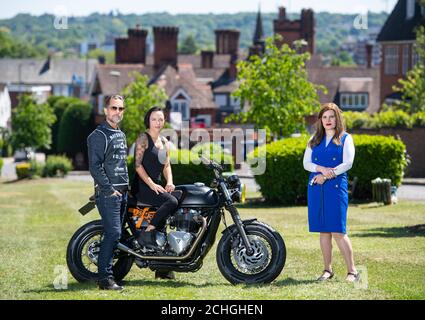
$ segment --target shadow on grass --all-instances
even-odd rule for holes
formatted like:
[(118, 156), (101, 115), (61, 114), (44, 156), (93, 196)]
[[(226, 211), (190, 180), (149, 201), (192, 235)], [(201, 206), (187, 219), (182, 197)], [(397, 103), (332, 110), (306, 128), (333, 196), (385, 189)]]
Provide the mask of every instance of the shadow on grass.
[[(170, 288), (191, 287), (199, 289), (209, 287), (222, 286), (235, 287), (229, 283), (210, 283), (210, 282), (199, 284), (192, 282), (173, 280), (130, 280), (126, 281), (124, 280), (122, 284), (124, 287), (133, 288), (137, 287), (142, 288), (145, 286), (163, 288)], [(66, 289), (57, 289), (51, 284), (41, 288), (37, 289), (24, 290), (23, 293), (37, 293), (35, 294), (47, 293), (80, 292), (86, 290), (98, 290), (97, 286), (93, 281), (88, 283), (69, 283)], [(273, 286), (283, 287), (305, 285), (316, 283), (318, 281), (312, 280), (298, 280), (291, 278), (286, 279), (273, 282)], [(268, 286), (268, 284), (248, 284), (243, 286), (244, 289), (257, 288)]]
[(312, 279), (310, 280), (299, 280), (291, 278), (285, 278), (287, 279), (277, 281), (273, 283), (275, 285), (281, 287), (295, 286), (312, 284), (315, 283), (317, 283), (317, 281)]
[[(189, 287), (200, 288), (213, 287), (218, 285), (222, 286), (223, 284), (211, 283), (207, 282), (207, 283), (198, 284), (191, 282), (175, 280), (125, 280), (119, 283), (126, 287), (138, 287), (142, 288), (146, 286), (164, 288), (170, 288)], [(51, 284), (41, 288), (37, 289), (33, 289), (22, 291), (25, 293), (50, 293), (77, 292), (85, 290), (98, 290), (98, 285), (94, 282), (90, 282), (86, 283), (69, 283), (66, 289), (57, 289)], [(229, 282), (228, 284), (224, 284), (225, 285), (232, 286)]]
[(381, 228), (372, 229), (367, 232), (360, 233), (350, 235), (353, 237), (373, 237), (396, 238), (423, 236), (425, 236), (425, 223), (420, 225), (409, 226), (403, 227)]

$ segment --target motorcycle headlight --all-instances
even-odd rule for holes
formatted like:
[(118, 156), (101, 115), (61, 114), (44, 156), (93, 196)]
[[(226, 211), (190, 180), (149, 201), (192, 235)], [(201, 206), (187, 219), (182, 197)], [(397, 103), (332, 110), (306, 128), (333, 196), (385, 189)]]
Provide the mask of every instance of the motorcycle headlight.
[(238, 176), (239, 175), (231, 175), (227, 178), (227, 182), (229, 189), (239, 189), (241, 184), (240, 180)]
[(228, 180), (229, 189), (231, 196), (233, 202), (244, 203), (246, 198), (246, 188), (245, 184), (241, 183), (238, 177), (236, 175), (237, 179), (233, 178), (231, 179), (233, 179), (229, 184)]

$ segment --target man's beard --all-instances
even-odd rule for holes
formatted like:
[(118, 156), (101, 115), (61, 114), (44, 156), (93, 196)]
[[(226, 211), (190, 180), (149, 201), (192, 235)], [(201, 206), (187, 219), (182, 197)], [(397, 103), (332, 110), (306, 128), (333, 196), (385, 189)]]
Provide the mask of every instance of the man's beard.
[(113, 123), (118, 125), (121, 121), (122, 121), (123, 117), (118, 115), (115, 115), (109, 118), (109, 120)]

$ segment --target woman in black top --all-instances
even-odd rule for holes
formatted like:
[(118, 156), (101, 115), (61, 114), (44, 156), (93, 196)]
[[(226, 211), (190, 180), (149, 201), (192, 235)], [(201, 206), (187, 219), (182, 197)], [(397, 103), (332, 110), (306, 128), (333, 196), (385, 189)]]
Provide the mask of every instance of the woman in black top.
[[(163, 110), (158, 107), (153, 107), (146, 113), (144, 121), (147, 130), (139, 136), (136, 142), (135, 153), (135, 168), (137, 173), (138, 189), (137, 195), (138, 200), (144, 203), (150, 204), (158, 207), (155, 215), (151, 222), (138, 238), (139, 242), (143, 245), (152, 247), (156, 247), (156, 241), (155, 230), (160, 230), (164, 227), (166, 219), (178, 206), (178, 201), (176, 197), (170, 193), (175, 189), (172, 175), (169, 152), (168, 142), (166, 138), (159, 135), (164, 125), (165, 119)], [(163, 173), (166, 180), (166, 184), (165, 188), (161, 186), (161, 173)]]

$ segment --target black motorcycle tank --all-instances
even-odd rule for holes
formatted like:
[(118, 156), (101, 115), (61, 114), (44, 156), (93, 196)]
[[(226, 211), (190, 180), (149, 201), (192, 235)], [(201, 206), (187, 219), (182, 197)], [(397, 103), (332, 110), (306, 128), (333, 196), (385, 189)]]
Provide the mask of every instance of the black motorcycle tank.
[(192, 184), (185, 185), (180, 185), (176, 186), (176, 190), (180, 190), (183, 192), (182, 199), (180, 203), (180, 207), (215, 207), (219, 205), (219, 198), (216, 191), (206, 186), (199, 186)]

